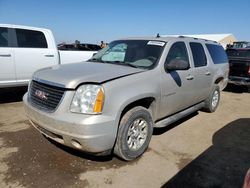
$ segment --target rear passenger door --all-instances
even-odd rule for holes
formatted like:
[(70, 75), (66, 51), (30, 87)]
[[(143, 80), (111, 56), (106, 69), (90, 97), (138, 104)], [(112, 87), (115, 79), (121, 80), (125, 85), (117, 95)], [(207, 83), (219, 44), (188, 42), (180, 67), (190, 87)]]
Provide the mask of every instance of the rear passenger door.
[(196, 98), (194, 99), (197, 103), (202, 101), (202, 100), (206, 99), (209, 94), (210, 88), (212, 81), (212, 71), (209, 65), (209, 63), (204, 50), (204, 46), (200, 43), (196, 42), (191, 42), (189, 43), (192, 55), (192, 60), (194, 65), (193, 74), (194, 77), (193, 82), (194, 82), (193, 87), (193, 88), (195, 92), (194, 96)]
[(15, 76), (15, 72), (14, 57), (13, 50), (11, 47), (11, 30), (8, 28), (4, 27), (0, 27), (0, 85), (8, 84), (8, 85), (15, 82), (16, 80)]
[(56, 47), (52, 48), (49, 47), (48, 43), (49, 42), (45, 39), (50, 37), (48, 36), (46, 37), (45, 33), (41, 31), (30, 30), (24, 29), (15, 29), (16, 33), (16, 43), (17, 45), (14, 49), (15, 56), (16, 72), (17, 81), (20, 82), (26, 82), (30, 79), (33, 72), (39, 69), (57, 64), (57, 51)]

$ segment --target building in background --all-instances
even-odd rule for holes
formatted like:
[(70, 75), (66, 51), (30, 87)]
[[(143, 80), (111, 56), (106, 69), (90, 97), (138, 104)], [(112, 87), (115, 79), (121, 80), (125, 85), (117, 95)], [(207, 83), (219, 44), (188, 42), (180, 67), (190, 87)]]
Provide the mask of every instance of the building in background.
[(225, 48), (226, 48), (227, 44), (231, 44), (232, 46), (233, 42), (236, 42), (237, 41), (234, 35), (232, 34), (199, 34), (195, 35), (161, 35), (164, 36), (185, 36), (189, 37), (198, 38), (209, 40), (215, 41), (219, 43)]

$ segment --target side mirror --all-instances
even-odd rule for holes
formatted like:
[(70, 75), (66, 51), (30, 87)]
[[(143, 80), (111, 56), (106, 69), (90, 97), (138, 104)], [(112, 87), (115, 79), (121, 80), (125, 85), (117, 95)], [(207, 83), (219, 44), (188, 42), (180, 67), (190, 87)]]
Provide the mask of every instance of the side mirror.
[(178, 70), (188, 70), (190, 67), (188, 61), (183, 60), (179, 59), (174, 59), (170, 61), (171, 62), (165, 64), (165, 70), (171, 71)]

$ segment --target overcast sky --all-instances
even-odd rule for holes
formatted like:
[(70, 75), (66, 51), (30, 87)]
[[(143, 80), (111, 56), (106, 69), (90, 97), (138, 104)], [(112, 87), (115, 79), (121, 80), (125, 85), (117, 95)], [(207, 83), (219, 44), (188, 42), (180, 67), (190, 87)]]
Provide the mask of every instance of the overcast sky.
[(98, 43), (102, 40), (108, 42), (115, 39), (131, 36), (154, 36), (158, 33), (166, 35), (167, 34), (209, 34), (232, 33), (239, 40), (245, 40), (250, 41), (250, 24), (249, 20), (250, 6), (250, 0), (206, 0), (208, 1), (199, 0), (143, 0), (63, 0), (0, 0), (0, 23), (15, 24), (42, 27), (47, 28), (52, 30), (56, 39), (57, 43), (63, 42), (73, 42), (78, 39), (82, 42)]

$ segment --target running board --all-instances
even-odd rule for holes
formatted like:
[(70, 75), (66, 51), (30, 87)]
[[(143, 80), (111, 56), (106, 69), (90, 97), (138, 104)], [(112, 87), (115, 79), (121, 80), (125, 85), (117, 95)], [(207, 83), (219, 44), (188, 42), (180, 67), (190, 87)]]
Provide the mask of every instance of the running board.
[(184, 117), (189, 115), (197, 111), (206, 105), (204, 104), (206, 103), (202, 102), (200, 103), (195, 105), (185, 110), (170, 116), (164, 119), (159, 121), (160, 122), (155, 123), (155, 127), (160, 128), (165, 127), (179, 120)]

